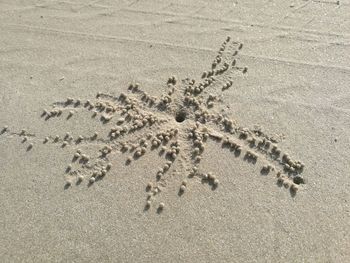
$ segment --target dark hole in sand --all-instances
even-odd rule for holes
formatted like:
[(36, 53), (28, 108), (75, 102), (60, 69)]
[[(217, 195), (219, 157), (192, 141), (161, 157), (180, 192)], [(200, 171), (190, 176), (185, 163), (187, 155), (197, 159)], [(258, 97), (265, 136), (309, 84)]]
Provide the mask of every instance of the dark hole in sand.
[(185, 121), (186, 117), (186, 113), (182, 111), (180, 111), (176, 113), (175, 120), (180, 123), (184, 121)]
[(304, 184), (304, 179), (302, 177), (298, 176), (297, 176), (293, 178), (293, 181), (294, 183), (299, 185), (300, 184)]

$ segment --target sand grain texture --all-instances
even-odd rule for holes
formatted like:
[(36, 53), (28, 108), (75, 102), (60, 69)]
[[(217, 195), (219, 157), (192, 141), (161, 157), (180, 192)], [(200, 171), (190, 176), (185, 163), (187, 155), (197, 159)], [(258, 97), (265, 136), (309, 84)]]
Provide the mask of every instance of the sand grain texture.
[(0, 160), (1, 164), (0, 207), (0, 256), (3, 262), (75, 261), (138, 262), (345, 262), (350, 260), (349, 170), (350, 84), (350, 1), (322, 1), (234, 2), (168, 1), (18, 1), (0, 2), (0, 97)]

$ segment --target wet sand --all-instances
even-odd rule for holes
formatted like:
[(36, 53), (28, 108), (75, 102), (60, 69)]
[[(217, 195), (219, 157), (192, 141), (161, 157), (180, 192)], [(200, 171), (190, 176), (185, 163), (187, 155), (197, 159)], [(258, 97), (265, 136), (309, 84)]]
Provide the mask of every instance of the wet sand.
[(102, 0), (87, 3), (80, 1), (9, 1), (0, 3), (0, 67), (1, 100), (0, 109), (1, 203), (0, 254), (5, 262), (69, 261), (140, 262), (281, 262), (347, 262), (350, 258), (349, 176), (350, 108), (350, 51), (349, 2), (289, 1), (262, 3), (255, 1), (248, 3), (182, 1), (175, 3), (156, 1), (117, 2)]

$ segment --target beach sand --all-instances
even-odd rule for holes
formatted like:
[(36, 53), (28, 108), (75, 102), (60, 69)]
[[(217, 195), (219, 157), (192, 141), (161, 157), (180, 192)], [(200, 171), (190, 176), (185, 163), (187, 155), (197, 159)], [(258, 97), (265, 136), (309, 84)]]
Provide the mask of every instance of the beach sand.
[(109, 0), (85, 1), (0, 1), (0, 179), (0, 257), (2, 262), (350, 262), (350, 158), (350, 1), (344, 1), (193, 1), (113, 1)]

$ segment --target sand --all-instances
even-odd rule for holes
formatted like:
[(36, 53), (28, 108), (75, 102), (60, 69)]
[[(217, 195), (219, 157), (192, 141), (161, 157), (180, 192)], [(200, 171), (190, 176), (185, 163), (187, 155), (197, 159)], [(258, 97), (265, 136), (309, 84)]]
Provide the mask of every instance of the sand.
[(0, 257), (2, 262), (350, 262), (349, 154), (350, 132), (350, 1), (211, 1), (84, 1), (16, 1), (0, 2), (0, 158)]

